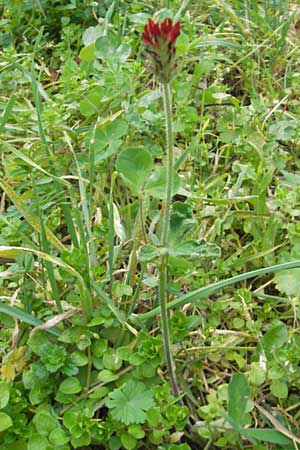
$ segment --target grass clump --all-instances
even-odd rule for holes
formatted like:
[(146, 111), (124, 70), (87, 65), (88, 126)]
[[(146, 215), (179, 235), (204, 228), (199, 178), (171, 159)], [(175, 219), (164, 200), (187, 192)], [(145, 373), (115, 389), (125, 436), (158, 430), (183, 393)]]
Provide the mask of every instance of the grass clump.
[[(2, 361), (0, 373), (0, 450), (144, 449), (297, 449), (300, 441), (298, 421), (299, 393), (299, 209), (299, 36), (298, 5), (294, 2), (205, 1), (139, 2), (45, 2), (0, 2), (2, 29), (0, 119), (1, 164), (0, 169), (0, 344)], [(145, 68), (145, 49), (141, 36), (149, 18), (164, 28), (149, 28), (145, 43), (158, 71), (161, 62), (173, 64), (164, 73), (149, 73), (149, 57)], [(181, 25), (180, 35), (173, 35), (168, 18)], [(172, 44), (157, 50), (158, 40), (169, 39)]]

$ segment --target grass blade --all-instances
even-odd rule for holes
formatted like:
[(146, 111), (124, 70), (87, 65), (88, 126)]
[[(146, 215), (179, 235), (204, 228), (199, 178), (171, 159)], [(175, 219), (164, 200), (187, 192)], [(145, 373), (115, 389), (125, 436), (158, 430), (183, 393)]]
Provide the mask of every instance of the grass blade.
[[(9, 56), (2, 54), (1, 56), (1, 60), (5, 61), (14, 68), (15, 68), (21, 71), (24, 76), (24, 78), (28, 80), (31, 84), (32, 82), (32, 74), (27, 70), (19, 63), (14, 59), (9, 57)], [(42, 83), (36, 82), (36, 86), (39, 93), (46, 101), (49, 101), (49, 97), (41, 84)]]
[[(198, 289), (189, 293), (185, 294), (181, 296), (177, 299), (172, 301), (167, 304), (167, 309), (176, 308), (208, 296), (214, 293), (223, 288), (248, 279), (266, 274), (279, 272), (279, 271), (296, 268), (300, 268), (300, 260), (296, 260), (291, 262), (275, 265), (255, 270), (241, 274), (209, 285)], [(156, 316), (160, 312), (160, 308), (158, 307), (146, 313), (139, 316), (139, 320), (147, 320)]]
[(106, 304), (115, 316), (120, 323), (136, 336), (138, 334), (137, 330), (127, 323), (124, 318), (123, 315), (118, 309), (115, 305), (111, 298), (94, 282), (92, 281), (91, 283), (92, 287), (98, 295), (102, 301)]
[[(42, 320), (38, 319), (32, 315), (21, 310), (21, 309), (11, 306), (7, 305), (4, 303), (0, 302), (0, 312), (6, 314), (11, 317), (19, 320), (35, 327), (39, 327), (44, 325), (44, 322)], [(60, 336), (61, 332), (57, 328), (53, 327), (51, 328), (46, 329), (47, 332), (56, 336)]]
[[(29, 210), (26, 205), (23, 201), (20, 195), (18, 195), (14, 189), (4, 180), (0, 180), (0, 186), (10, 199), (19, 212), (24, 218), (32, 227), (35, 230), (41, 233), (41, 228), (39, 218), (32, 214), (32, 211)], [(52, 244), (56, 248), (61, 251), (66, 251), (65, 247), (57, 238), (49, 228), (45, 227), (45, 231), (47, 238)]]
[(82, 211), (84, 220), (85, 230), (88, 240), (89, 255), (90, 267), (97, 266), (97, 258), (95, 246), (91, 228), (90, 219), (90, 213), (89, 211), (87, 195), (84, 182), (75, 152), (73, 148), (70, 140), (68, 134), (64, 133), (66, 141), (75, 161), (78, 177), (80, 194), (82, 206)]
[(88, 320), (92, 314), (92, 301), (90, 293), (82, 276), (72, 267), (67, 264), (58, 257), (53, 256), (40, 251), (24, 247), (10, 246), (0, 246), (0, 256), (9, 259), (16, 259), (19, 252), (31, 253), (44, 260), (63, 268), (72, 275), (79, 281), (80, 296), (81, 300), (82, 308)]
[(60, 183), (65, 183), (67, 187), (68, 186), (70, 185), (67, 181), (56, 176), (44, 169), (39, 165), (33, 161), (28, 157), (8, 143), (2, 141), (1, 143), (4, 149), (6, 147), (8, 151), (10, 151), (30, 166), (35, 169), (52, 179), (55, 180)]
[(109, 201), (109, 213), (108, 236), (108, 261), (109, 265), (108, 269), (109, 279), (109, 283), (110, 295), (112, 295), (113, 279), (113, 275), (114, 253), (114, 242), (115, 238), (114, 217), (114, 212), (113, 193), (114, 185), (117, 174), (115, 171), (112, 176), (111, 183)]
[(200, 38), (192, 42), (191, 47), (192, 48), (199, 48), (218, 47), (224, 47), (236, 49), (241, 49), (241, 45), (237, 42), (226, 39), (220, 38), (214, 37), (216, 38), (208, 38), (206, 39)]
[[(50, 151), (48, 145), (47, 139), (44, 130), (42, 120), (42, 105), (37, 81), (36, 80), (34, 65), (34, 60), (33, 58), (31, 69), (31, 76), (32, 88), (37, 114), (38, 125), (39, 133), (41, 141), (45, 147), (45, 150), (49, 159), (49, 164), (56, 179), (55, 184), (56, 192), (62, 196), (62, 200), (60, 204), (62, 209), (71, 238), (74, 246), (78, 248), (79, 245), (71, 213), (65, 195), (65, 193), (61, 186), (61, 179), (58, 183), (55, 173), (55, 168), (52, 162), (52, 158), (50, 156)], [(38, 37), (37, 41), (40, 39)]]
[(9, 118), (10, 114), (12, 110), (16, 99), (14, 95), (11, 95), (8, 102), (1, 120), (0, 123), (0, 134), (4, 132), (6, 124)]
[[(34, 178), (32, 174), (32, 183), (35, 201), (36, 207), (38, 214), (40, 222), (41, 233), (40, 238), (42, 251), (46, 253), (50, 253), (50, 249), (45, 229), (45, 226), (40, 207), (38, 195)], [(51, 286), (52, 292), (57, 308), (60, 313), (63, 311), (60, 300), (59, 294), (52, 264), (47, 260), (45, 263), (48, 276)]]

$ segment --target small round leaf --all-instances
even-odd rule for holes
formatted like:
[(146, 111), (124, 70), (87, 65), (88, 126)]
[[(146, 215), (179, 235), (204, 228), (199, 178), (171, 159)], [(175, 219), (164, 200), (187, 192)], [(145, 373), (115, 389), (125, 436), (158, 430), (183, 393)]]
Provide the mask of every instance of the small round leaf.
[(65, 394), (75, 394), (81, 392), (82, 388), (82, 387), (79, 381), (76, 377), (69, 377), (62, 382), (59, 387), (59, 391), (60, 391)]
[(27, 449), (30, 450), (46, 450), (48, 447), (48, 442), (46, 438), (38, 434), (33, 434), (29, 439)]
[(69, 443), (69, 438), (65, 432), (60, 428), (57, 428), (50, 433), (49, 438), (50, 441), (52, 445), (59, 446), (66, 444), (68, 441)]
[(13, 423), (10, 417), (6, 413), (2, 412), (0, 412), (0, 432), (4, 431), (5, 430), (13, 425)]

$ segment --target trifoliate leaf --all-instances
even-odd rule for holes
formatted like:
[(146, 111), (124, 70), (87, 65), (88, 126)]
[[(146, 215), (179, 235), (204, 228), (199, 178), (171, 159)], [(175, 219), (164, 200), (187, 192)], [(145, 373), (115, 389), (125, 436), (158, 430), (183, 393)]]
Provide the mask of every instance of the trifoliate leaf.
[(146, 419), (146, 415), (145, 412), (149, 409), (154, 406), (153, 394), (143, 383), (139, 382), (130, 381), (121, 389), (116, 389), (110, 393), (109, 399), (106, 403), (106, 406), (110, 409), (113, 419), (120, 421), (128, 425), (134, 423), (144, 423)]
[[(148, 179), (145, 186), (145, 191), (149, 194), (155, 198), (160, 199), (164, 199), (166, 194), (166, 167), (157, 167), (152, 173)], [(174, 173), (173, 186), (173, 190), (172, 194), (174, 195), (178, 192), (179, 186), (179, 177), (177, 173)]]
[(252, 362), (250, 366), (250, 370), (248, 373), (248, 378), (249, 382), (253, 385), (258, 386), (262, 385), (265, 381), (266, 377), (266, 370), (265, 368), (261, 366), (260, 362)]
[(172, 214), (170, 224), (170, 243), (177, 242), (178, 244), (178, 239), (185, 235), (189, 229), (190, 229), (195, 225), (195, 221), (193, 218), (193, 210), (192, 206), (187, 203), (179, 202), (174, 202), (172, 205)]
[(126, 135), (128, 127), (127, 123), (121, 119), (117, 119), (98, 128), (97, 129), (94, 136), (94, 140), (93, 144), (89, 144), (94, 147), (95, 155), (95, 162), (97, 163), (111, 156), (115, 152), (117, 151), (122, 144), (122, 138)]

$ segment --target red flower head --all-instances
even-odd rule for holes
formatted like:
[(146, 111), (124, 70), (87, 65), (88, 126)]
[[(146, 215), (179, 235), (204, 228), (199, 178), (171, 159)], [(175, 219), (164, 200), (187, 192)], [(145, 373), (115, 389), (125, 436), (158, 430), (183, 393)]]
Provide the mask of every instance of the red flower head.
[(171, 19), (167, 18), (161, 23), (156, 23), (149, 19), (147, 24), (145, 25), (143, 35), (142, 33), (142, 38), (144, 42), (147, 46), (156, 48), (160, 46), (164, 41), (168, 43), (171, 47), (174, 47), (175, 42), (180, 33), (180, 22), (177, 22), (174, 26)]
[(172, 77), (174, 69), (175, 43), (180, 33), (180, 21), (173, 25), (171, 18), (167, 18), (162, 23), (157, 23), (150, 19), (148, 21), (144, 28), (142, 39), (146, 46), (148, 59), (150, 62), (149, 66), (162, 82), (169, 82)]

